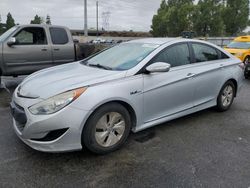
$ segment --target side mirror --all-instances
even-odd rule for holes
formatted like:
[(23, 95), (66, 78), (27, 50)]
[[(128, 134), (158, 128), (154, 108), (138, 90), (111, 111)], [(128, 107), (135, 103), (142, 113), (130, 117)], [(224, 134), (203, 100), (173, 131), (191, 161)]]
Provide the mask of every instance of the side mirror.
[(163, 62), (157, 62), (155, 63), (154, 63), (146, 67), (146, 69), (149, 73), (160, 72), (168, 72), (170, 69), (171, 65), (167, 63)]
[(16, 38), (15, 37), (11, 37), (11, 39), (10, 37), (7, 43), (9, 47), (10, 46), (11, 46), (15, 44), (16, 42)]

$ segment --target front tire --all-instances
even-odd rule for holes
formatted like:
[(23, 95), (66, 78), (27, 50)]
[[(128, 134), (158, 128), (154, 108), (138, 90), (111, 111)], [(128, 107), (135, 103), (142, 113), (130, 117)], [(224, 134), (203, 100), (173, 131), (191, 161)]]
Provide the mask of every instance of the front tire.
[(231, 81), (229, 81), (225, 83), (222, 88), (218, 96), (217, 101), (217, 110), (221, 112), (226, 111), (230, 108), (234, 100), (236, 90), (235, 87), (234, 83)]
[(117, 103), (110, 103), (99, 108), (91, 115), (86, 124), (83, 130), (82, 137), (82, 144), (86, 146), (89, 150), (97, 154), (104, 154), (109, 153), (118, 149), (123, 145), (127, 138), (130, 132), (131, 126), (131, 119), (129, 113), (125, 107)]

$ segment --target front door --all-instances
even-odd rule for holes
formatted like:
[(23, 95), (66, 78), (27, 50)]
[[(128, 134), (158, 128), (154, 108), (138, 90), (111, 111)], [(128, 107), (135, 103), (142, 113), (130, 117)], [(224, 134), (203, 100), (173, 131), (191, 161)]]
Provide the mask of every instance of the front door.
[(184, 111), (193, 107), (194, 85), (195, 82), (193, 78), (192, 67), (190, 63), (190, 52), (187, 43), (181, 43), (176, 45), (169, 47), (158, 54), (150, 63), (159, 62), (164, 62), (169, 63), (172, 67), (169, 72), (148, 74), (144, 75), (144, 123), (146, 123), (169, 116)]
[(4, 45), (3, 50), (3, 56), (6, 67), (8, 71), (13, 73), (20, 74), (18, 73), (24, 74), (28, 74), (35, 71), (48, 67), (52, 65), (52, 56), (50, 46), (48, 45), (47, 38), (44, 28), (40, 27), (26, 27), (21, 29), (18, 33), (12, 36), (16, 38), (16, 42), (14, 45), (10, 46), (7, 45), (7, 41)]

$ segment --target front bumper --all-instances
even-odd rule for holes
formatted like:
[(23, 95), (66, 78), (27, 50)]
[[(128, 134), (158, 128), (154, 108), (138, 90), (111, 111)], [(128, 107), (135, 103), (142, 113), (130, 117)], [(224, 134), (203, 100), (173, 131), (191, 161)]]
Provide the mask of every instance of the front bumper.
[[(82, 130), (89, 113), (89, 111), (86, 111), (72, 107), (70, 105), (66, 107), (60, 111), (54, 114), (48, 115), (34, 115), (29, 112), (27, 104), (30, 105), (32, 99), (27, 99), (18, 97), (14, 94), (12, 103), (11, 104), (11, 110), (13, 117), (13, 126), (16, 133), (19, 138), (26, 144), (32, 148), (39, 151), (48, 152), (61, 152), (78, 150), (82, 150), (81, 138)], [(48, 139), (48, 135), (54, 132), (59, 132), (56, 130), (64, 130), (61, 134), (57, 134), (56, 137)]]

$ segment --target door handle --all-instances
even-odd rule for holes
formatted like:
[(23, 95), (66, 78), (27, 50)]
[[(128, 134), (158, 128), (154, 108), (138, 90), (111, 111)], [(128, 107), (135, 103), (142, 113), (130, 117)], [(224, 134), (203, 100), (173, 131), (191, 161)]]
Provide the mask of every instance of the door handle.
[(60, 49), (59, 48), (55, 48), (54, 51), (59, 51)]
[(41, 51), (48, 51), (46, 50), (48, 49), (45, 48), (41, 49)]
[(191, 78), (195, 76), (197, 74), (192, 73), (188, 73), (186, 77), (189, 78)]

